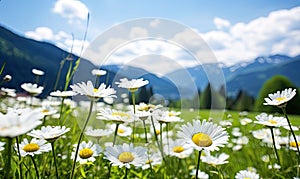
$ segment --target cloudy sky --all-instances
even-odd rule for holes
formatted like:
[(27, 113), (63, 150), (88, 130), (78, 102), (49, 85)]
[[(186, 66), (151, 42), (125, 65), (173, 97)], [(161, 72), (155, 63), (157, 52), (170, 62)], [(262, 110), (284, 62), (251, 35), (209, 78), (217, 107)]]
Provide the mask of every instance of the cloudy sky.
[[(103, 64), (99, 57), (106, 60), (105, 63), (122, 63), (141, 64), (142, 60), (144, 66), (155, 61), (149, 60), (148, 56), (158, 55), (167, 62), (171, 59), (184, 66), (192, 66), (197, 64), (195, 58), (201, 59), (201, 63), (217, 61), (229, 65), (239, 62), (252, 60), (258, 56), (265, 56), (275, 54), (285, 54), (291, 56), (300, 55), (300, 1), (296, 0), (251, 0), (246, 1), (234, 0), (229, 2), (221, 1), (213, 1), (191, 0), (187, 1), (173, 0), (154, 0), (150, 1), (132, 0), (125, 1), (121, 0), (86, 0), (82, 1), (74, 0), (30, 0), (26, 1), (10, 0), (0, 0), (0, 24), (21, 35), (38, 40), (52, 43), (66, 50), (70, 51), (73, 43), (73, 53), (80, 54), (86, 27), (88, 12), (90, 18), (85, 48), (83, 55), (98, 65)], [(210, 49), (212, 53), (207, 54), (202, 49)]]

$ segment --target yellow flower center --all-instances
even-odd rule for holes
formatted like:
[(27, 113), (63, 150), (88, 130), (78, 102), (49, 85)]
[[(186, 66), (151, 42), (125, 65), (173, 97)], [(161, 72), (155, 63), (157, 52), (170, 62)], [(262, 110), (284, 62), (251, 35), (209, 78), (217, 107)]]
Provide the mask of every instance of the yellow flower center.
[(157, 135), (160, 135), (161, 131), (160, 133), (160, 130), (156, 129), (155, 131)]
[(130, 115), (124, 112), (118, 111), (115, 112), (114, 113), (113, 111), (112, 116), (117, 116), (130, 118)]
[(155, 106), (151, 104), (147, 105), (141, 106), (138, 108), (138, 110), (143, 111), (148, 111), (152, 108), (155, 108)]
[(126, 130), (120, 129), (119, 128), (117, 132), (123, 134), (125, 131)]
[(184, 148), (181, 146), (176, 146), (173, 148), (173, 152), (178, 153), (180, 153), (184, 151)]
[(130, 152), (123, 152), (119, 155), (118, 159), (120, 159), (118, 160), (124, 163), (128, 163), (133, 161), (134, 159), (134, 157), (132, 153)]
[(43, 108), (42, 113), (48, 113), (50, 111), (46, 109), (44, 109)]
[(297, 143), (294, 141), (293, 141), (288, 144), (292, 147), (296, 147), (296, 145), (300, 146), (298, 142)]
[(202, 133), (196, 133), (198, 134), (194, 134), (192, 138), (192, 141), (197, 145), (200, 147), (208, 147), (212, 145), (212, 141), (209, 135)]
[(93, 155), (93, 151), (89, 148), (85, 148), (81, 150), (80, 149), (79, 154), (80, 158), (85, 159), (89, 158)]
[(284, 97), (279, 97), (275, 99), (280, 102), (286, 100), (288, 98)]
[(173, 113), (168, 113), (169, 118), (170, 117), (175, 116), (175, 114)]
[(267, 121), (270, 122), (272, 124), (277, 124), (277, 121), (271, 119)]
[(153, 160), (149, 159), (146, 161), (146, 164), (149, 164), (153, 162)]
[(23, 150), (26, 152), (34, 152), (38, 150), (40, 149), (38, 148), (40, 148), (38, 144), (34, 143), (32, 143), (25, 145), (23, 148)]
[(245, 179), (251, 179), (248, 177), (244, 177), (246, 178), (242, 178)]
[(99, 89), (95, 88), (93, 89), (94, 93), (97, 93), (99, 91), (97, 90)]

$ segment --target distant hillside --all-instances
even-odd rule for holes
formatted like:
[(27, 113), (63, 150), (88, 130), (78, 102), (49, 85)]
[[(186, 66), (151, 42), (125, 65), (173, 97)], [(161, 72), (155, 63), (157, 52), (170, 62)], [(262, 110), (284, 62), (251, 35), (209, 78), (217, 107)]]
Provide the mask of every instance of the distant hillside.
[[(258, 93), (264, 82), (273, 76), (278, 74), (283, 75), (290, 79), (296, 86), (300, 86), (300, 71), (297, 69), (300, 69), (300, 63), (299, 65), (300, 56), (292, 57), (287, 56), (283, 55), (272, 55), (270, 56), (262, 57), (258, 57), (252, 61), (239, 63), (232, 66), (225, 66), (221, 64), (204, 64), (201, 66), (197, 66), (185, 69), (176, 70), (166, 75), (175, 79), (182, 83), (179, 83), (181, 88), (188, 88), (191, 84), (187, 82), (188, 73), (190, 75), (189, 79), (192, 79), (197, 88), (203, 91), (208, 83), (208, 74), (212, 78), (225, 78), (227, 95), (232, 96), (236, 96), (241, 89), (245, 91), (252, 96), (256, 97)], [(217, 79), (213, 81), (215, 82), (214, 87), (218, 89), (222, 83), (219, 83)], [(220, 71), (224, 72), (222, 74), (216, 73)], [(215, 69), (219, 68), (219, 70)]]
[(289, 60), (285, 60), (278, 63), (274, 63), (270, 65), (266, 66), (259, 66), (251, 69), (247, 69), (243, 71), (241, 71), (237, 74), (233, 74), (227, 82), (227, 91), (234, 94), (234, 93), (238, 92), (238, 89), (242, 89), (247, 92), (251, 95), (255, 97), (257, 96), (259, 91), (265, 82), (273, 76), (276, 75), (281, 75), (285, 76), (294, 83), (294, 85), (298, 86), (299, 88), (300, 84), (300, 70), (299, 72), (300, 66), (300, 56), (296, 56), (298, 57), (290, 58)]
[[(16, 34), (11, 31), (0, 26), (0, 65), (6, 64), (3, 74), (9, 74), (14, 78), (9, 82), (4, 84), (5, 87), (14, 88), (19, 92), (23, 91), (20, 87), (21, 84), (27, 82), (34, 82), (34, 77), (35, 77), (32, 73), (33, 68), (39, 69), (45, 71), (45, 76), (40, 77), (40, 85), (44, 86), (45, 89), (42, 96), (49, 94), (49, 92), (53, 90), (56, 78), (62, 59), (68, 56), (68, 52), (65, 51), (49, 43), (36, 41), (31, 39), (25, 38)], [(69, 63), (74, 63), (79, 58), (73, 55), (73, 61), (66, 61), (66, 62), (62, 71), (62, 76), (64, 77), (68, 69)], [(89, 61), (82, 59), (81, 64), (84, 68), (89, 69), (94, 68), (94, 65), (89, 62)], [(62, 89), (65, 83), (63, 77), (58, 84), (59, 89)]]
[[(39, 69), (45, 71), (45, 76), (40, 77), (40, 85), (46, 87), (41, 96), (44, 97), (48, 95), (53, 90), (59, 68), (61, 61), (69, 55), (67, 52), (49, 43), (37, 41), (20, 36), (5, 28), (0, 26), (0, 65), (7, 63), (2, 75), (9, 74), (14, 78), (9, 82), (4, 84), (3, 87), (13, 88), (17, 90), (17, 92), (24, 92), (20, 87), (22, 83), (29, 82), (34, 82), (35, 77), (32, 73), (33, 68)], [(100, 67), (108, 71), (108, 75), (101, 77), (101, 81), (109, 84), (116, 88), (117, 88), (114, 82), (126, 77), (129, 78), (143, 78), (150, 81), (149, 87), (151, 86), (154, 92), (162, 95), (168, 99), (179, 99), (180, 97), (177, 87), (169, 80), (163, 79), (142, 69), (128, 66), (116, 66), (111, 65)], [(73, 83), (90, 80), (95, 81), (95, 77), (91, 75), (91, 70), (97, 68), (97, 67), (90, 62), (84, 59), (81, 59), (80, 65), (74, 77)], [(72, 54), (73, 61), (66, 61), (63, 68), (60, 81), (57, 89), (63, 89), (65, 82), (65, 76), (71, 62), (74, 66), (78, 57)]]

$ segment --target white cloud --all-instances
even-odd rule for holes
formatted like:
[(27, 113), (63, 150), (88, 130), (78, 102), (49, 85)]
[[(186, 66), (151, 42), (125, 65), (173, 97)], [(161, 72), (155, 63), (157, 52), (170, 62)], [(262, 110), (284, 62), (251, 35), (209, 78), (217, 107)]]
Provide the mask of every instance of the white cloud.
[(201, 34), (205, 40), (213, 50), (219, 61), (221, 61), (227, 64), (233, 64), (242, 61), (251, 60), (261, 55), (284, 54), (292, 56), (300, 54), (300, 7), (296, 7), (288, 10), (280, 10), (271, 12), (267, 17), (260, 17), (251, 21), (248, 23), (237, 23), (227, 27), (229, 29), (223, 30), (221, 27), (217, 30)]
[[(94, 47), (86, 51), (84, 56), (95, 64), (99, 65), (112, 64), (132, 64), (158, 74), (163, 74), (174, 70), (180, 66), (189, 67), (205, 63), (221, 62), (230, 65), (240, 62), (251, 60), (259, 56), (278, 54), (284, 54), (292, 56), (300, 54), (300, 7), (287, 10), (282, 10), (271, 12), (268, 16), (255, 19), (247, 23), (240, 22), (232, 25), (228, 20), (217, 18), (213, 19), (217, 29), (205, 33), (201, 33), (196, 29), (191, 29), (184, 26), (180, 30), (171, 32), (172, 28), (162, 26), (166, 23), (162, 20), (149, 21), (148, 26), (142, 26), (145, 24), (136, 24), (129, 29), (128, 26), (118, 26), (106, 39), (100, 38), (98, 43), (92, 44)], [(171, 61), (180, 65), (165, 65)], [(149, 56), (154, 57), (153, 55), (157, 55), (155, 59), (151, 60)], [(160, 31), (157, 26), (165, 28)], [(166, 30), (171, 33), (164, 34)], [(157, 59), (168, 59), (167, 61)], [(154, 29), (155, 35), (152, 34)], [(150, 38), (145, 40), (149, 36)]]
[(69, 23), (73, 23), (74, 21), (81, 20), (86, 20), (89, 10), (85, 4), (80, 1), (76, 0), (57, 0), (54, 6), (53, 11), (53, 12), (58, 14), (65, 18), (67, 18)]
[[(74, 41), (72, 35), (67, 33), (63, 31), (59, 31), (58, 33), (54, 33), (51, 28), (45, 27), (38, 27), (33, 31), (29, 31), (24, 33), (27, 38), (31, 38), (38, 41), (46, 41), (52, 43), (53, 43), (60, 48), (67, 51), (71, 51), (71, 47), (73, 46), (72, 52), (77, 55), (81, 55), (80, 54), (82, 47), (83, 41), (75, 38)], [(84, 45), (84, 47), (87, 47), (89, 44), (90, 43), (86, 41)]]
[(215, 17), (214, 20), (213, 19), (215, 25), (217, 29), (222, 29), (227, 28), (231, 25), (229, 21), (218, 17)]
[(39, 41), (44, 40), (51, 40), (53, 37), (54, 36), (52, 30), (50, 28), (46, 27), (39, 27), (34, 30), (36, 31), (31, 31), (25, 32), (25, 36), (29, 38), (31, 38)]

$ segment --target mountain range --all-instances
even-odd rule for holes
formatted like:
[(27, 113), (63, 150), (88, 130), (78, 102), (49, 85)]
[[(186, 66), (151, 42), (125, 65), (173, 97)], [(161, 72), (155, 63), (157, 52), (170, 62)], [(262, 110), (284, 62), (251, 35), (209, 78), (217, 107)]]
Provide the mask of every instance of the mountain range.
[[(296, 86), (300, 86), (299, 70), (300, 64), (300, 56), (292, 57), (281, 55), (272, 55), (260, 57), (248, 62), (239, 63), (232, 66), (226, 66), (222, 64), (206, 64), (189, 68), (177, 70), (167, 74), (163, 77), (159, 77), (143, 69), (131, 66), (111, 65), (101, 66), (101, 69), (108, 71), (107, 75), (100, 78), (101, 81), (111, 85), (116, 88), (115, 82), (125, 77), (130, 78), (143, 78), (150, 81), (149, 87), (151, 87), (154, 93), (162, 95), (166, 99), (192, 98), (198, 90), (202, 91), (208, 85), (208, 79), (212, 82), (212, 86), (216, 88), (226, 85), (227, 95), (234, 96), (242, 89), (254, 97), (256, 97), (260, 89), (266, 80), (277, 74), (283, 75), (289, 78)], [(4, 70), (1, 76), (8, 74), (13, 78), (10, 82), (2, 84), (3, 87), (13, 88), (20, 92), (24, 92), (20, 87), (22, 83), (29, 82), (34, 82), (35, 77), (31, 71), (34, 68), (45, 71), (45, 76), (41, 77), (39, 83), (46, 88), (41, 97), (47, 96), (50, 92), (54, 90), (55, 83), (60, 66), (62, 67), (61, 77), (58, 84), (57, 89), (62, 90), (65, 83), (65, 77), (70, 65), (74, 66), (79, 57), (63, 50), (50, 43), (37, 41), (23, 37), (6, 28), (0, 26), (0, 65), (6, 64)], [(91, 70), (99, 68), (86, 59), (81, 59), (78, 69), (74, 76), (72, 83), (90, 80), (94, 81), (95, 77), (91, 75)], [(67, 58), (63, 65), (60, 64)]]

